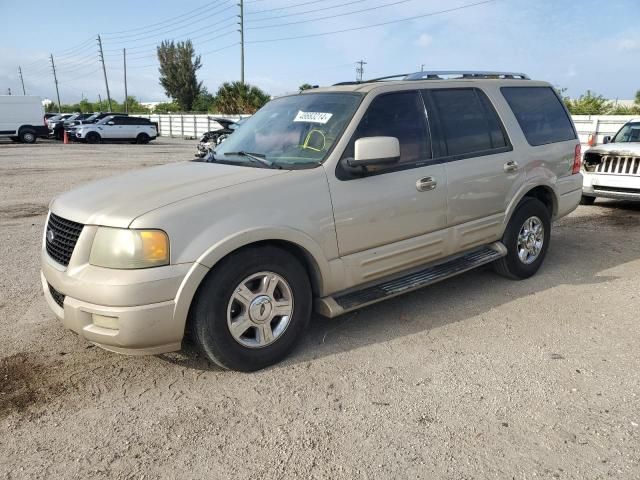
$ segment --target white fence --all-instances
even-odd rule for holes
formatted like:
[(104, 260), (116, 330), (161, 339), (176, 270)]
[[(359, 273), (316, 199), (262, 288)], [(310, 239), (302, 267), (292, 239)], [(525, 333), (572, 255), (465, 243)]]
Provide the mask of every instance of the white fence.
[(140, 115), (135, 116), (148, 118), (153, 122), (157, 122), (158, 126), (158, 132), (159, 136), (190, 138), (198, 138), (207, 132), (214, 129), (215, 122), (214, 118), (224, 118), (236, 121), (248, 115), (227, 115), (205, 114), (162, 114)]
[(624, 124), (630, 120), (639, 117), (626, 115), (573, 115), (572, 117), (579, 135), (580, 140), (583, 145), (587, 144), (589, 135), (593, 133), (597, 135), (597, 144), (602, 144), (604, 136), (613, 136)]
[[(158, 123), (160, 136), (191, 138), (198, 138), (206, 132), (211, 130), (214, 123), (213, 117), (226, 118), (237, 120), (247, 115), (188, 114), (154, 114), (150, 115), (139, 115)], [(597, 116), (585, 115), (574, 115), (573, 119), (581, 142), (586, 145), (590, 134), (594, 132), (597, 136), (597, 144), (602, 143), (604, 136), (613, 136), (622, 125), (635, 117), (626, 115), (622, 116), (604, 115)]]

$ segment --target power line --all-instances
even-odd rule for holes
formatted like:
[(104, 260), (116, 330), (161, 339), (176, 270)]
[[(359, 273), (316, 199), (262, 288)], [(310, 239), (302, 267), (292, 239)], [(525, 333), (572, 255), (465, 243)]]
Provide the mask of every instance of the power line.
[[(284, 10), (297, 7), (311, 4), (322, 3), (327, 0), (311, 0), (293, 5), (268, 9), (256, 11), (250, 11), (245, 15), (249, 16), (264, 13)], [(251, 1), (246, 3), (252, 3)]]
[(484, 1), (463, 5), (461, 6), (420, 15), (416, 15), (411, 17), (407, 17), (395, 20), (373, 24), (363, 26), (325, 32), (286, 37), (249, 41), (245, 43), (251, 44), (266, 43), (315, 37), (324, 36), (368, 29), (398, 23), (444, 14), (495, 2), (495, 0), (484, 0)]
[(155, 23), (132, 29), (125, 30), (114, 32), (106, 32), (102, 34), (107, 35), (116, 35), (129, 32), (142, 30), (159, 25), (170, 23), (174, 21), (178, 18), (183, 17), (195, 12), (201, 12), (202, 9), (217, 2), (218, 0), (213, 1), (177, 16), (173, 16), (172, 18)]
[(375, 10), (382, 8), (389, 7), (409, 2), (415, 0), (398, 0), (393, 2), (385, 4), (352, 11), (344, 13), (309, 19), (270, 25), (266, 25), (247, 28), (254, 30), (258, 29), (275, 28), (279, 27), (299, 24), (306, 23), (335, 18), (352, 15), (364, 12)]
[(256, 19), (252, 20), (248, 20), (247, 22), (260, 22), (283, 18), (300, 15), (339, 8), (369, 1), (370, 0), (357, 0), (335, 5), (298, 12), (281, 15), (270, 17)]

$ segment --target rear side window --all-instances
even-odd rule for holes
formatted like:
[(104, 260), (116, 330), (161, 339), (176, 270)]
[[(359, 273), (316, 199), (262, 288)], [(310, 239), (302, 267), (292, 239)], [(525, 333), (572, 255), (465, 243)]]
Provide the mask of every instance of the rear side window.
[(501, 91), (511, 108), (529, 144), (535, 146), (572, 140), (576, 139), (576, 134), (570, 119), (565, 109), (557, 95), (551, 87), (502, 87)]
[(460, 88), (458, 89), (436, 89), (425, 91), (425, 95), (430, 98), (430, 102), (438, 120), (436, 128), (439, 139), (440, 156), (448, 157), (455, 156), (467, 156), (475, 154), (491, 153), (508, 150), (510, 146), (499, 118), (493, 107), (483, 92), (473, 88)]

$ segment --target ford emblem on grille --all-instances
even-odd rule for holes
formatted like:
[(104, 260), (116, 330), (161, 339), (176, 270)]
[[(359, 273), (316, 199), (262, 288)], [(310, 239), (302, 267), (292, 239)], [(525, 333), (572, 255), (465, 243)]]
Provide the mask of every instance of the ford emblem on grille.
[(51, 243), (54, 241), (55, 237), (53, 230), (49, 229), (48, 229), (46, 233), (46, 237), (49, 242)]

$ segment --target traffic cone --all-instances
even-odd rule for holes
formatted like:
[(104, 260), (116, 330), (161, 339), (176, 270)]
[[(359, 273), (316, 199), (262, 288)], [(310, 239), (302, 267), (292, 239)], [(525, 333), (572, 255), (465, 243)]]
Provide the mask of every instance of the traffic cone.
[(64, 131), (63, 136), (63, 142), (64, 144), (68, 144), (69, 142), (68, 135), (67, 131)]

